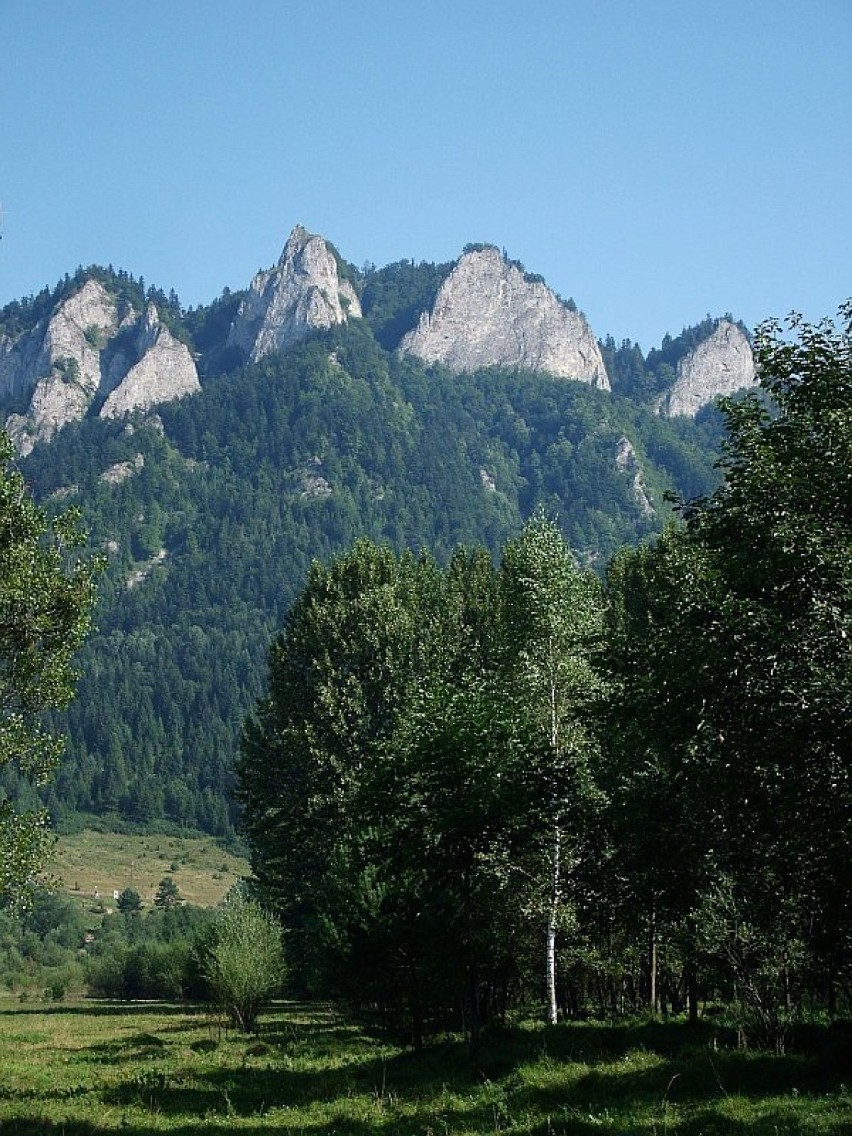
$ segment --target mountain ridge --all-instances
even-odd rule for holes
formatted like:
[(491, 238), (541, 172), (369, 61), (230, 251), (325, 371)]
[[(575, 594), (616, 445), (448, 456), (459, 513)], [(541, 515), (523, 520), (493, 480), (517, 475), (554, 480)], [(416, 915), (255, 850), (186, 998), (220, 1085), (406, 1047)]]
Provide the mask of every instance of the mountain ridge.
[[(0, 407), (7, 403), (6, 425), (21, 456), (51, 439), (66, 425), (91, 413), (120, 417), (199, 392), (203, 375), (258, 361), (271, 352), (288, 349), (312, 333), (364, 317), (380, 333), (371, 294), (398, 265), (364, 274), (347, 264), (328, 240), (295, 226), (275, 267), (258, 273), (245, 291), (184, 314), (175, 296), (140, 288), (133, 304), (120, 294), (128, 278), (98, 270), (78, 271), (76, 282), (34, 324), (15, 333), (15, 319), (27, 306), (17, 301), (0, 312)], [(449, 266), (410, 265), (413, 275), (432, 272), (431, 287), (421, 287), (390, 344), (385, 321), (383, 345), (459, 372), (490, 366), (517, 367), (586, 382), (605, 390), (612, 388), (600, 344), (581, 312), (493, 245), (471, 245)], [(709, 346), (696, 345), (659, 392), (653, 405), (663, 415), (694, 414), (718, 396), (755, 383), (749, 340), (724, 316), (708, 331)], [(217, 326), (215, 316), (221, 324), (193, 353), (193, 332)], [(137, 346), (128, 353), (128, 332), (132, 332)]]

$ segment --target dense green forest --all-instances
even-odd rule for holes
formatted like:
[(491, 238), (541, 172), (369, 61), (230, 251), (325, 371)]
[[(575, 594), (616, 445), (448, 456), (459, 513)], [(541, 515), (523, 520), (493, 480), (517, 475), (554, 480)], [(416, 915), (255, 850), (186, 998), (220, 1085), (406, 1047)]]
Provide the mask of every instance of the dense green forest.
[(762, 392), (724, 403), (727, 432), (722, 484), (707, 498), (690, 503), (658, 540), (616, 553), (603, 580), (577, 561), (557, 524), (538, 511), (494, 561), (486, 548), (456, 550), (447, 564), (364, 541), (312, 570), (270, 653), (269, 688), (246, 727), (239, 770), (239, 791), (258, 889), (290, 930), (291, 961), (305, 989), (385, 1013), (419, 1047), (428, 1031), (462, 1027), (475, 1048), (483, 1025), (545, 992), (549, 1017), (666, 1009), (698, 1016), (700, 1004), (718, 1000), (733, 1007), (743, 1040), (783, 1052), (803, 1019), (848, 1015), (852, 1002), (852, 863), (850, 859), (852, 718), (852, 304), (842, 312), (843, 328), (767, 325), (758, 339)]
[[(68, 826), (97, 814), (115, 824), (195, 827), (224, 836), (234, 832), (233, 765), (241, 724), (264, 684), (267, 648), (316, 559), (326, 560), (363, 536), (399, 551), (426, 549), (443, 565), (460, 543), (497, 552), (539, 507), (556, 518), (564, 537), (583, 562), (602, 574), (613, 552), (659, 531), (670, 513), (666, 492), (690, 499), (714, 487), (722, 420), (711, 410), (695, 421), (659, 419), (630, 387), (627, 349), (612, 352), (613, 395), (538, 374), (492, 369), (462, 376), (394, 354), (393, 347), (432, 298), (450, 266), (404, 263), (347, 271), (360, 293), (365, 317), (247, 367), (222, 346), (241, 294), (227, 293), (209, 307), (183, 311), (176, 298), (112, 269), (82, 269), (50, 291), (2, 310), (0, 323), (19, 332), (33, 326), (59, 298), (93, 273), (126, 303), (155, 302), (172, 330), (198, 353), (203, 392), (124, 423), (85, 418), (19, 463), (29, 485), (52, 510), (80, 506), (93, 548), (107, 557), (92, 634), (81, 655), (78, 697), (67, 715), (68, 753), (44, 798), (55, 821)], [(620, 466), (615, 456), (623, 438), (632, 445), (636, 465)], [(31, 801), (33, 791), (7, 773), (5, 787)]]

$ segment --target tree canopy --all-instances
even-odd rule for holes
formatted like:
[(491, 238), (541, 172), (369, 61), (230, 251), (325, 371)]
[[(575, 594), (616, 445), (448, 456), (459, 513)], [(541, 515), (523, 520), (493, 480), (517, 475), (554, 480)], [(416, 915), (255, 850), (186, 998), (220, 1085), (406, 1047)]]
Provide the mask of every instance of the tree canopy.
[(700, 997), (737, 998), (744, 1038), (783, 1049), (805, 1005), (848, 1006), (852, 959), (850, 706), (852, 695), (852, 311), (845, 307), (842, 325), (766, 324), (756, 338), (762, 389), (722, 404), (728, 437), (718, 490), (688, 503), (659, 539), (613, 557), (604, 587), (577, 564), (557, 526), (539, 512), (494, 560), (484, 549), (458, 550), (446, 566), (363, 541), (327, 565), (315, 564), (270, 656), (270, 690), (246, 728), (238, 775), (261, 892), (283, 912), (299, 943), (294, 973), (306, 986), (383, 1008), (408, 1024), (416, 1043), (431, 1022), (458, 1020), (474, 1043), (481, 1023), (530, 993), (546, 1002), (548, 1017), (581, 1009), (589, 996), (612, 1013), (623, 1004), (698, 1008)]
[[(54, 769), (64, 743), (44, 725), (44, 711), (65, 706), (72, 697), (74, 686), (73, 658), (89, 628), (94, 589), (92, 562), (79, 558), (77, 552), (84, 540), (74, 512), (50, 522), (28, 492), (21, 474), (10, 464), (11, 448), (7, 435), (0, 435), (0, 666), (0, 764), (35, 786), (43, 783)], [(37, 807), (21, 807), (7, 797), (0, 801), (0, 898), (15, 897), (31, 879), (41, 864), (48, 841), (45, 813)]]

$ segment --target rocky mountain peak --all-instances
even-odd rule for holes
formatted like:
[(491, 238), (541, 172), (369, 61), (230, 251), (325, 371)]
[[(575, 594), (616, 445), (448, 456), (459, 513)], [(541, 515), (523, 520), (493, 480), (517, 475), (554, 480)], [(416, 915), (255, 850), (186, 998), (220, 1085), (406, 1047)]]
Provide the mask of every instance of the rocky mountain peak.
[(400, 352), (415, 355), (429, 362), (441, 362), (454, 371), (464, 372), (487, 366), (518, 366), (588, 383), (601, 389), (611, 389), (599, 346), (585, 318), (561, 300), (544, 282), (530, 277), (491, 245), (467, 251), (441, 286), (432, 309), (421, 316), (417, 327), (402, 338)]
[[(156, 306), (150, 303), (140, 320), (135, 342), (137, 361), (129, 367), (106, 399), (100, 411), (100, 417), (109, 418), (123, 417), (134, 410), (146, 411), (160, 404), (198, 392), (201, 388), (194, 360), (187, 346), (175, 338), (161, 321)], [(117, 369), (120, 373), (123, 368), (120, 364)]]
[(118, 322), (115, 301), (98, 281), (90, 279), (77, 291), (60, 302), (49, 316), (31, 331), (16, 339), (5, 339), (0, 347), (0, 397), (15, 397), (29, 392), (40, 378), (45, 378), (55, 372), (64, 372), (70, 367), (77, 382), (89, 390), (95, 389), (100, 381), (99, 343), (115, 332)]
[(25, 412), (9, 415), (5, 424), (19, 454), (25, 457), (38, 443), (48, 441), (65, 425), (83, 418), (99, 396), (108, 395), (100, 414), (110, 417), (153, 406), (200, 389), (194, 361), (187, 347), (176, 340), (161, 322), (155, 305), (150, 304), (142, 316), (131, 308), (120, 322), (116, 299), (98, 279), (89, 278), (75, 292), (61, 300), (47, 318), (27, 333), (0, 345), (0, 398), (26, 402)]
[(255, 362), (271, 352), (295, 344), (312, 330), (332, 327), (362, 314), (359, 299), (350, 282), (340, 277), (336, 256), (324, 238), (311, 234), (298, 224), (291, 233), (276, 267), (256, 275), (251, 284), (248, 296), (241, 303), (228, 337), (228, 346), (237, 346), (249, 361)]
[(67, 422), (81, 419), (101, 383), (101, 349), (118, 328), (118, 318), (115, 300), (98, 280), (89, 279), (75, 292), (60, 302), (48, 318), (19, 340), (7, 344), (0, 360), (0, 395), (15, 397), (30, 396), (27, 414), (10, 415), (6, 427), (20, 454), (30, 453), (36, 442), (50, 440)]
[(657, 411), (667, 416), (683, 415), (694, 417), (701, 408), (711, 403), (718, 397), (728, 395), (755, 385), (756, 379), (753, 353), (748, 338), (738, 326), (729, 320), (723, 318), (712, 333), (679, 361), (675, 383), (657, 404)]

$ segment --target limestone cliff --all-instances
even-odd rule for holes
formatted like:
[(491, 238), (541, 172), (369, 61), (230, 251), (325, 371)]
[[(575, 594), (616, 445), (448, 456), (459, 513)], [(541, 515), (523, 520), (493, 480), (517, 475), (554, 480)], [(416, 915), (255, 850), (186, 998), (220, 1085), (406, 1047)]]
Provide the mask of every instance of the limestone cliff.
[(48, 440), (67, 423), (82, 418), (101, 383), (101, 347), (117, 331), (118, 319), (115, 301), (98, 281), (88, 279), (81, 289), (61, 302), (47, 320), (17, 342), (8, 345), (0, 366), (0, 396), (19, 398), (29, 394), (29, 407), (25, 415), (12, 415), (5, 424), (20, 454), (27, 454), (37, 442)]
[(683, 415), (694, 417), (700, 409), (717, 398), (755, 385), (756, 380), (753, 353), (748, 339), (741, 329), (730, 321), (722, 319), (709, 337), (702, 342), (679, 362), (674, 386), (658, 401), (657, 411), (667, 416)]
[(432, 311), (422, 315), (416, 328), (404, 336), (399, 349), (404, 354), (413, 354), (429, 362), (441, 362), (456, 372), (470, 371), (487, 366), (517, 366), (582, 381), (607, 391), (610, 385), (598, 344), (585, 318), (562, 302), (543, 282), (531, 280), (495, 248), (488, 246), (465, 253), (439, 289)]
[(360, 302), (351, 284), (339, 276), (337, 259), (323, 237), (310, 234), (298, 225), (292, 232), (276, 267), (257, 274), (251, 284), (248, 296), (241, 303), (228, 337), (228, 346), (239, 348), (250, 362), (255, 362), (271, 352), (290, 346), (306, 336), (311, 330), (328, 328), (346, 322), (348, 318), (362, 316)]
[(187, 346), (172, 336), (167, 327), (160, 322), (156, 307), (150, 303), (136, 335), (136, 349), (139, 359), (128, 371), (107, 398), (100, 412), (100, 417), (111, 418), (120, 417), (134, 410), (147, 410), (153, 407), (197, 392), (201, 389), (195, 364)]
[(61, 302), (47, 320), (17, 340), (4, 339), (0, 346), (0, 399), (30, 394), (38, 382), (55, 374), (67, 381), (73, 379), (83, 390), (94, 391), (100, 383), (100, 346), (116, 330), (118, 323), (115, 301), (98, 281), (88, 279), (81, 289)]
[(159, 320), (156, 308), (151, 304), (142, 318), (131, 308), (120, 321), (116, 300), (99, 280), (89, 279), (75, 292), (60, 302), (49, 316), (25, 335), (0, 342), (0, 400), (26, 405), (23, 413), (10, 414), (5, 424), (19, 454), (25, 457), (38, 443), (48, 441), (64, 426), (84, 417), (98, 397), (108, 396), (101, 412), (106, 417), (120, 416), (134, 409), (146, 409), (200, 389), (196, 368), (188, 349), (172, 337)]
[(615, 459), (616, 468), (630, 480), (631, 490), (631, 495), (641, 515), (645, 519), (653, 518), (656, 512), (649, 495), (643, 472), (633, 445), (627, 437), (623, 435), (619, 439), (616, 446)]

